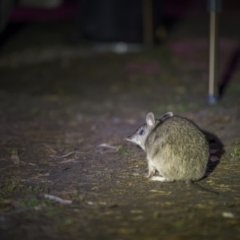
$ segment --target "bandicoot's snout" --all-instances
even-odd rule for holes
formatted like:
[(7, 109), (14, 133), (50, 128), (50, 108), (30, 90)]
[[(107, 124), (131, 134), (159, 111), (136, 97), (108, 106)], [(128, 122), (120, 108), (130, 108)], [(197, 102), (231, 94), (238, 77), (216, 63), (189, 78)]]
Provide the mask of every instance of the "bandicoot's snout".
[(132, 141), (131, 136), (129, 136), (124, 139), (127, 141), (131, 141), (131, 139)]

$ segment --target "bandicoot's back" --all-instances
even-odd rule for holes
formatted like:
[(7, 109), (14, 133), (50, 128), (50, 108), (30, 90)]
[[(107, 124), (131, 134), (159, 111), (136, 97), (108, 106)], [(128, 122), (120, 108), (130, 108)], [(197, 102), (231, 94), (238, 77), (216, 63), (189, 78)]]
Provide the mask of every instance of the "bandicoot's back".
[(209, 148), (208, 143), (204, 135), (196, 125), (191, 121), (185, 118), (178, 116), (173, 116), (167, 119), (163, 122), (156, 122), (155, 126), (149, 134), (145, 142), (145, 148), (148, 160), (151, 166), (153, 164), (162, 176), (169, 180), (197, 180), (203, 177), (205, 173), (207, 164), (209, 157)]

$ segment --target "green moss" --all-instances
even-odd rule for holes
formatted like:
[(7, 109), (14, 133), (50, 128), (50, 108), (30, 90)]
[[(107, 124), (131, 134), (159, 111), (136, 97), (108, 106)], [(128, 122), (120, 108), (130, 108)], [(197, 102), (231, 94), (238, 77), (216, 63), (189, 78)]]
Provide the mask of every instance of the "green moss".
[(240, 156), (240, 147), (239, 146), (235, 146), (232, 153), (231, 154), (230, 153), (231, 157), (235, 157)]
[(19, 205), (23, 208), (33, 209), (35, 207), (40, 205), (41, 203), (41, 201), (34, 196), (30, 197), (30, 198), (25, 200), (21, 200), (19, 201)]
[(11, 154), (14, 155), (18, 156), (19, 155), (18, 150), (14, 148), (14, 149), (11, 150)]
[(121, 155), (128, 155), (129, 153), (128, 149), (121, 146), (120, 145), (117, 149), (117, 152)]

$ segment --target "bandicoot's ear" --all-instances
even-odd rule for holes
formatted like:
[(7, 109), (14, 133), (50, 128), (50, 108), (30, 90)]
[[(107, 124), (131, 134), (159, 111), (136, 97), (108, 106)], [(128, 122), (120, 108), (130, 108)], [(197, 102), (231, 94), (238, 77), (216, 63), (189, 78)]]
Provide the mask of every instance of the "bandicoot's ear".
[(149, 112), (146, 117), (146, 122), (148, 126), (154, 126), (155, 125), (155, 121), (154, 114), (151, 112)]
[(172, 117), (173, 115), (173, 113), (172, 112), (168, 112), (166, 113), (159, 119), (163, 122), (167, 119)]

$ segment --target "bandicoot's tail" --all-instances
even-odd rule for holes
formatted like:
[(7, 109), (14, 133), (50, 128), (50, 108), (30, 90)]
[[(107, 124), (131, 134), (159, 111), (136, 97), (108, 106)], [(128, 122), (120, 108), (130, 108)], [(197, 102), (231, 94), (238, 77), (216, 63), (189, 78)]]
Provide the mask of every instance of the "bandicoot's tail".
[(212, 193), (218, 195), (219, 195), (219, 192), (216, 191), (205, 187), (198, 183), (199, 182), (194, 182), (190, 180), (185, 182), (188, 184), (186, 185), (191, 186), (189, 185), (194, 186), (196, 186), (199, 190)]

